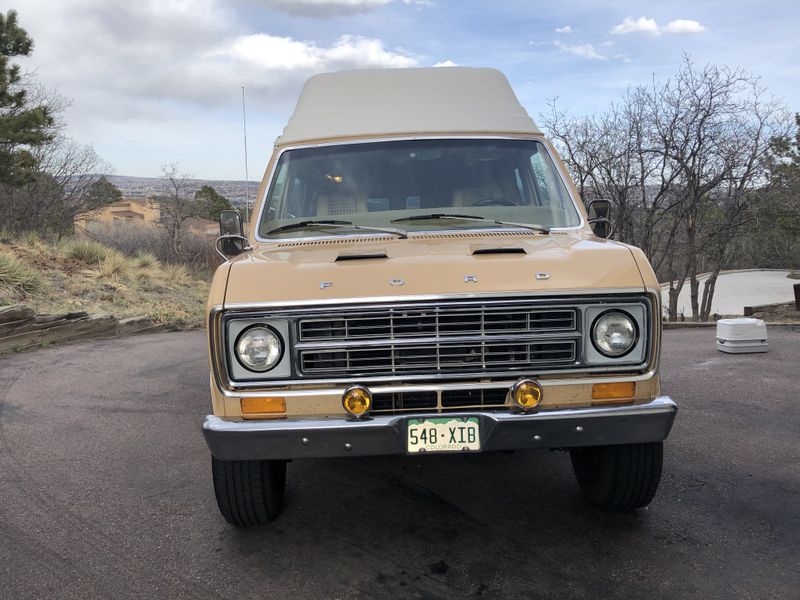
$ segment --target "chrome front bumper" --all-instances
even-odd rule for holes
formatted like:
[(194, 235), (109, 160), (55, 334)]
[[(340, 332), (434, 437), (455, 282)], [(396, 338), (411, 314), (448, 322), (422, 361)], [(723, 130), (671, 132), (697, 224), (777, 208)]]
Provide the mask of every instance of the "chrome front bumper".
[(425, 417), (476, 416), (480, 419), (481, 447), (483, 451), (627, 444), (662, 441), (669, 434), (678, 408), (670, 397), (663, 396), (644, 404), (540, 411), (532, 414), (472, 411), (378, 416), (359, 420), (341, 418), (248, 421), (227, 419), (208, 414), (203, 423), (204, 436), (213, 455), (220, 460), (253, 460), (406, 454), (407, 419)]

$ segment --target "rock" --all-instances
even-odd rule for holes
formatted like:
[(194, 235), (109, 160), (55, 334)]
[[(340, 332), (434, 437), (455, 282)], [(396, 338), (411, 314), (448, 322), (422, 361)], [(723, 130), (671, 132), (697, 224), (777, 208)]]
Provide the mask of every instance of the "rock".
[(0, 307), (0, 323), (3, 323), (11, 321), (18, 321), (30, 319), (35, 316), (35, 312), (31, 307), (21, 304), (15, 304), (8, 306)]

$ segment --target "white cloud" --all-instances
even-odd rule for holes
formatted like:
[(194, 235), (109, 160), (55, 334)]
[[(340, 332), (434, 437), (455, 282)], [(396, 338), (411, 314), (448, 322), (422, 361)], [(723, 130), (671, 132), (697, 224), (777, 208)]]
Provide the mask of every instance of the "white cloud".
[(635, 20), (627, 16), (622, 22), (611, 29), (611, 33), (614, 34), (620, 35), (632, 33), (648, 33), (654, 35), (658, 35), (660, 30), (655, 20), (644, 17), (640, 17)]
[(71, 123), (92, 123), (96, 129), (98, 122), (167, 117), (179, 103), (208, 107), (233, 105), (242, 84), (247, 86), (248, 96), (256, 104), (286, 102), (293, 98), (304, 80), (314, 73), (349, 68), (406, 67), (418, 65), (418, 59), (406, 51), (388, 48), (379, 39), (344, 35), (327, 44), (259, 33), (247, 35), (222, 0), (156, 0), (145, 3), (130, 3), (125, 0), (67, 0), (53, 4), (46, 0), (30, 0), (20, 9), (20, 21), (37, 43), (32, 57), (18, 61), (36, 71), (42, 82), (72, 99), (69, 119)]
[(664, 33), (687, 34), (695, 34), (704, 32), (708, 29), (697, 21), (693, 20), (680, 19), (669, 22), (663, 29)]
[(159, 77), (151, 77), (144, 88), (148, 95), (187, 101), (200, 105), (213, 106), (228, 102), (244, 83), (249, 97), (259, 104), (270, 102), (282, 102), (294, 97), (304, 81), (314, 73), (357, 68), (413, 67), (419, 63), (416, 58), (388, 49), (377, 39), (343, 35), (329, 46), (266, 34), (253, 34), (234, 38), (207, 52), (198, 54), (173, 71), (161, 73)]
[(557, 34), (558, 33), (568, 34), (573, 32), (573, 28), (569, 25), (566, 25), (566, 26), (558, 28), (554, 30)]
[(319, 46), (312, 42), (297, 41), (289, 37), (281, 37), (264, 34), (255, 34), (239, 37), (206, 55), (209, 58), (217, 58), (229, 65), (243, 63), (249, 66), (268, 71), (320, 71), (341, 68), (372, 67), (408, 67), (417, 65), (417, 60), (386, 49), (380, 40), (346, 35), (342, 36), (330, 47)]
[(573, 45), (565, 44), (557, 40), (553, 42), (553, 45), (557, 47), (560, 51), (590, 60), (606, 60), (606, 57), (598, 53), (591, 44), (587, 43)]
[(459, 66), (458, 64), (448, 59), (447, 60), (435, 63), (432, 67), (452, 67)]
[(613, 27), (610, 31), (611, 34), (620, 35), (624, 35), (634, 33), (643, 33), (656, 36), (664, 34), (696, 34), (705, 32), (708, 29), (697, 21), (693, 20), (681, 19), (670, 21), (666, 26), (660, 27), (654, 19), (643, 17), (636, 18), (626, 17), (622, 22)]

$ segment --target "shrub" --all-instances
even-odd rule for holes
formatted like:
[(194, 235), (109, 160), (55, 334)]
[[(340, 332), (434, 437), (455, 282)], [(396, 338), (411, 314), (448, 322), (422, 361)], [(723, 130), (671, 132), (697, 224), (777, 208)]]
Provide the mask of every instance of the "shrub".
[(153, 255), (161, 264), (176, 263), (184, 264), (192, 271), (203, 273), (213, 270), (220, 262), (213, 247), (213, 240), (184, 232), (182, 240), (183, 259), (179, 261), (174, 255), (169, 237), (163, 228), (153, 227), (130, 223), (91, 223), (87, 229), (87, 234), (91, 239), (96, 240), (109, 247), (118, 250), (127, 256), (134, 257), (145, 252)]
[(68, 257), (82, 261), (90, 265), (96, 265), (102, 262), (106, 257), (110, 250), (105, 246), (95, 241), (87, 239), (77, 239), (69, 242), (65, 248), (65, 252)]
[(12, 252), (4, 249), (0, 249), (0, 287), (17, 296), (22, 297), (39, 292), (44, 286), (44, 281), (39, 272), (32, 268), (22, 261)]
[(183, 283), (189, 280), (189, 272), (185, 265), (172, 264), (164, 266), (164, 273), (169, 280), (178, 283)]
[(27, 245), (32, 247), (36, 247), (42, 243), (42, 239), (36, 231), (27, 231), (23, 233), (22, 238)]
[(159, 266), (159, 260), (151, 251), (138, 251), (134, 258), (134, 265), (140, 269), (147, 269)]
[(115, 250), (106, 250), (106, 255), (99, 264), (98, 270), (101, 276), (106, 277), (120, 277), (126, 275), (131, 267), (131, 263), (129, 259), (121, 253)]

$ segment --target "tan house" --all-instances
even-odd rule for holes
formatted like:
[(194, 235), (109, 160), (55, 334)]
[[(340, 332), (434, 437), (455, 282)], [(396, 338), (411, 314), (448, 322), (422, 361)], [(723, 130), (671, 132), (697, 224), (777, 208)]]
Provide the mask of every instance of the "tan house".
[(94, 210), (79, 214), (75, 219), (75, 228), (81, 230), (85, 230), (89, 223), (133, 223), (156, 226), (159, 222), (160, 218), (159, 204), (152, 199), (139, 200), (131, 199), (122, 200)]
[[(125, 199), (94, 210), (79, 214), (74, 220), (76, 232), (87, 231), (89, 224), (133, 224), (150, 227), (159, 227), (161, 215), (159, 203), (151, 198), (142, 200), (134, 199)], [(194, 234), (200, 236), (214, 237), (218, 235), (218, 226), (216, 222), (194, 217), (188, 217), (184, 222), (184, 227)]]

